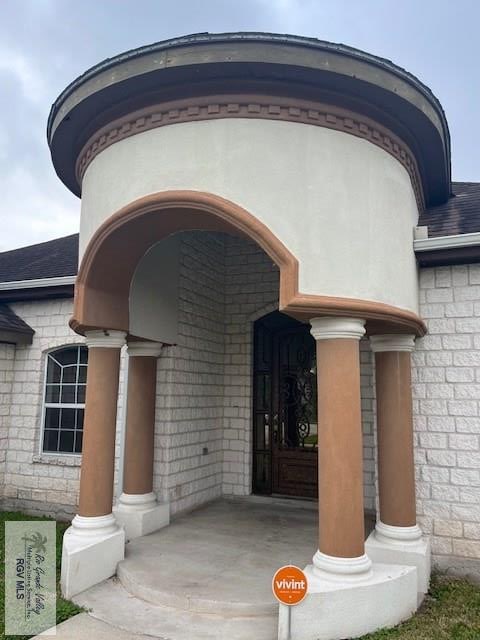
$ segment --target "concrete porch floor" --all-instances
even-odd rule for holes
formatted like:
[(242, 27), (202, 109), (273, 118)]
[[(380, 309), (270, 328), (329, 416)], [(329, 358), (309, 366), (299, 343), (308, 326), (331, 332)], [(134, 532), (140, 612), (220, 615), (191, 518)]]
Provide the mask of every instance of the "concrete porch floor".
[[(249, 497), (250, 498), (220, 499), (178, 518), (169, 527), (126, 544), (126, 559), (118, 567), (118, 580), (114, 579), (85, 591), (73, 600), (87, 608), (92, 616), (126, 631), (171, 640), (218, 638), (244, 639), (251, 638), (273, 640), (276, 636), (278, 606), (271, 593), (271, 583), (274, 572), (283, 565), (291, 563), (303, 567), (310, 563), (317, 546), (317, 504), (291, 500)], [(367, 534), (373, 526), (373, 519), (366, 517)]]

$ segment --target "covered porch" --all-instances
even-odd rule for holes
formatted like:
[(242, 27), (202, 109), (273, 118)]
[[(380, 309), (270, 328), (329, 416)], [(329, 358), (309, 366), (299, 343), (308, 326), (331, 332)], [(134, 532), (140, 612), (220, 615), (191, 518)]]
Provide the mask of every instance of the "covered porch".
[[(271, 581), (277, 568), (290, 563), (303, 567), (311, 562), (311, 548), (315, 545), (318, 529), (318, 514), (315, 502), (250, 496), (221, 498), (177, 518), (168, 527), (144, 537), (137, 538), (126, 545), (125, 559), (118, 566), (118, 580), (109, 580), (76, 596), (74, 601), (90, 610), (92, 616), (132, 633), (174, 640), (225, 638), (238, 639), (254, 637), (258, 640), (273, 640), (277, 638), (278, 606), (272, 594)], [(374, 514), (365, 514), (366, 536), (374, 529)]]
[[(394, 624), (412, 614), (429, 585), (429, 546), (416, 522), (411, 383), (411, 358), (416, 334), (399, 322), (388, 322), (362, 308), (326, 308), (307, 297), (298, 308), (284, 303), (297, 266), (264, 228), (261, 235), (250, 228), (250, 214), (210, 196), (208, 207), (202, 197), (159, 194), (119, 212), (88, 245), (77, 280), (73, 328), (84, 333), (89, 350), (79, 510), (64, 538), (61, 586), (66, 597), (76, 596), (116, 574), (127, 592), (158, 607), (184, 611), (195, 617), (214, 616), (213, 624), (229, 617), (228, 628), (248, 618), (265, 626), (265, 639), (277, 627), (279, 640), (287, 640), (291, 621), (301, 638), (333, 640)], [(378, 459), (378, 512), (374, 531), (364, 523), (365, 493), (361, 343), (375, 362), (377, 442), (370, 438)], [(306, 487), (305, 495), (316, 498), (309, 522), (292, 523), (292, 504), (275, 503), (286, 511), (270, 517), (266, 501), (242, 518), (242, 511), (191, 513), (191, 508), (228, 494), (246, 496), (252, 491), (287, 494)], [(271, 580), (276, 568), (293, 562), (306, 570), (309, 596), (289, 615), (287, 606), (272, 602)], [(126, 401), (123, 458), (120, 462), (119, 496), (114, 499), (120, 373), (122, 357), (126, 356), (124, 394)], [(279, 311), (284, 314), (281, 326), (263, 326), (261, 342), (253, 325)], [(189, 512), (185, 529), (168, 528), (171, 516)], [(182, 217), (171, 205), (182, 197)], [(121, 269), (111, 257), (122, 254)], [(244, 224), (239, 235), (234, 224)]]

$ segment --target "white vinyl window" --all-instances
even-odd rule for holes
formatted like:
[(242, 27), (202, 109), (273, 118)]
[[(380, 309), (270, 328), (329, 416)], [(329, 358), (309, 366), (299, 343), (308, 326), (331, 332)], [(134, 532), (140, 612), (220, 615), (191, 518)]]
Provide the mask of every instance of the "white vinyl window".
[(88, 350), (85, 346), (74, 345), (58, 349), (47, 354), (44, 400), (42, 449), (43, 453), (80, 454), (82, 450), (82, 445)]

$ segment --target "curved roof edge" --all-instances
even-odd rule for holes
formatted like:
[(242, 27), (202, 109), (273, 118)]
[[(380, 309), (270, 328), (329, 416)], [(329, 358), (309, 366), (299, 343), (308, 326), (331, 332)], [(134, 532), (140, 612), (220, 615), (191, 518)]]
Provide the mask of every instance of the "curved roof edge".
[[(78, 194), (80, 189), (73, 186), (71, 176), (65, 177), (65, 170), (58, 167), (59, 160), (66, 160), (65, 151), (57, 157), (55, 143), (58, 131), (74, 113), (80, 113), (80, 106), (101, 93), (104, 100), (109, 92), (113, 97), (114, 89), (132, 82), (134, 77), (144, 77), (150, 73), (159, 73), (197, 64), (204, 68), (213, 63), (206, 56), (198, 62), (193, 54), (189, 59), (184, 49), (194, 47), (199, 52), (207, 46), (219, 49), (218, 45), (238, 46), (239, 56), (234, 59), (219, 56), (215, 62), (233, 68), (235, 63), (265, 65), (308, 69), (311, 74), (317, 73), (319, 88), (328, 71), (354, 87), (357, 98), (363, 90), (371, 103), (375, 104), (375, 94), (382, 93), (379, 107), (396, 115), (401, 112), (400, 120), (405, 115), (404, 108), (410, 112), (401, 126), (408, 130), (412, 140), (418, 143), (417, 155), (425, 155), (420, 161), (425, 177), (426, 206), (443, 203), (450, 196), (450, 139), (448, 126), (442, 106), (431, 90), (411, 73), (387, 59), (341, 44), (337, 44), (308, 37), (260, 32), (234, 32), (230, 33), (199, 33), (173, 38), (133, 49), (107, 59), (92, 67), (67, 86), (52, 105), (47, 124), (47, 135), (57, 173), (69, 188)], [(278, 52), (278, 46), (283, 45), (291, 52), (296, 51), (289, 64), (288, 54), (280, 60), (261, 58), (254, 45), (273, 45)], [(328, 62), (328, 58), (347, 58), (353, 63), (347, 70), (344, 63), (335, 70)], [(151, 61), (148, 68), (128, 74), (133, 65), (142, 59)], [(182, 54), (183, 60), (164, 57), (160, 60), (155, 54), (174, 55), (177, 50)], [(363, 70), (370, 68), (371, 72), (363, 77), (356, 73), (355, 65), (362, 65)], [(430, 168), (428, 158), (438, 157), (441, 150), (443, 158)], [(384, 108), (387, 98), (392, 102), (392, 110)], [(61, 144), (65, 147), (66, 137), (72, 145), (73, 138), (67, 135)], [(434, 153), (428, 149), (433, 140), (436, 145)], [(82, 116), (74, 125), (82, 127)], [(111, 73), (121, 68), (123, 73)], [(423, 127), (423, 136), (417, 132)]]

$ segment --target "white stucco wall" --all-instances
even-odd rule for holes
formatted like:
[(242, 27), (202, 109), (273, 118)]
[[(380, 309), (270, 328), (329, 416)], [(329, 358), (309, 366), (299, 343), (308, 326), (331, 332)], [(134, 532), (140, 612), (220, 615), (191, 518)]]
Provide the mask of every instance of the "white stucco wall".
[(132, 335), (155, 341), (170, 344), (176, 344), (178, 340), (180, 257), (180, 239), (178, 234), (173, 234), (157, 243), (141, 258), (134, 273), (130, 287), (129, 304), (129, 330)]
[(222, 196), (243, 207), (267, 226), (299, 260), (300, 291), (304, 293), (351, 297), (383, 302), (416, 311), (418, 307), (416, 268), (412, 245), (412, 230), (417, 222), (417, 207), (408, 173), (400, 163), (384, 150), (362, 139), (345, 133), (311, 125), (281, 121), (246, 119), (220, 119), (208, 121), (176, 124), (147, 131), (117, 142), (100, 153), (88, 167), (83, 180), (80, 243), (80, 254), (98, 226), (121, 207), (147, 194), (167, 190), (199, 190)]

